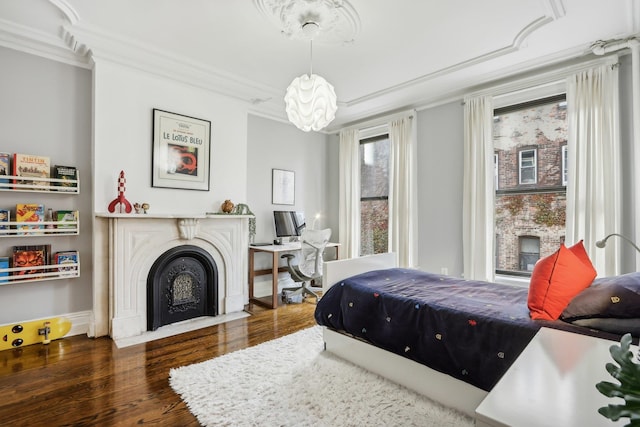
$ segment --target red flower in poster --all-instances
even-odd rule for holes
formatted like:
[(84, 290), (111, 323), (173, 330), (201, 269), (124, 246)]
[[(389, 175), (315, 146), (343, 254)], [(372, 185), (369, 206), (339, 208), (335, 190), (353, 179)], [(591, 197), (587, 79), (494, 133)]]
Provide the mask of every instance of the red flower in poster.
[(169, 149), (168, 158), (168, 172), (172, 173), (188, 175), (197, 175), (197, 148), (172, 144), (168, 144)]

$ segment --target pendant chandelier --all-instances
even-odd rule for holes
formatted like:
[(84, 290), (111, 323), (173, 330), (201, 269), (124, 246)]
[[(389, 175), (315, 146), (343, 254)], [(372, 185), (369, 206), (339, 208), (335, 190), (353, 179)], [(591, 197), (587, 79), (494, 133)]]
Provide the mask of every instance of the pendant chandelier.
[(306, 22), (303, 26), (303, 31), (310, 35), (310, 73), (295, 78), (288, 87), (284, 98), (288, 120), (300, 129), (306, 132), (313, 130), (318, 131), (324, 128), (334, 119), (337, 108), (337, 98), (333, 86), (322, 77), (313, 73), (313, 37), (320, 28), (316, 22)]
[(282, 34), (291, 39), (310, 40), (310, 72), (295, 78), (288, 87), (284, 99), (288, 120), (304, 132), (322, 130), (334, 119), (337, 110), (336, 95), (333, 86), (322, 77), (313, 73), (313, 41), (325, 44), (347, 44), (353, 42), (360, 28), (359, 16), (348, 0), (253, 0), (255, 6), (280, 29)]

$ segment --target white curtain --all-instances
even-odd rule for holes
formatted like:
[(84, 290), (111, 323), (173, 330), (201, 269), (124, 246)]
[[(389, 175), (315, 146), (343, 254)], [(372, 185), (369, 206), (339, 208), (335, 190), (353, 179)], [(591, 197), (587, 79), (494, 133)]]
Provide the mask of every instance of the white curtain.
[(619, 110), (618, 93), (618, 71), (616, 66), (604, 65), (570, 76), (567, 80), (568, 135), (568, 151), (569, 173), (567, 189), (567, 231), (566, 238), (568, 245), (584, 239), (585, 247), (599, 276), (608, 276), (620, 274), (620, 239), (610, 239), (605, 249), (596, 248), (595, 243), (610, 233), (621, 232), (621, 206), (620, 147), (618, 117)]
[(388, 124), (391, 149), (390, 163), (389, 220), (389, 250), (397, 254), (399, 266), (408, 268), (415, 267), (417, 256), (417, 205), (416, 144), (415, 112), (413, 115), (392, 121)]
[(339, 161), (339, 237), (341, 258), (353, 258), (360, 256), (360, 171), (359, 148), (359, 131), (354, 129), (340, 131)]
[(463, 217), (463, 247), (464, 277), (470, 279), (494, 281), (494, 182), (493, 147), (492, 133), (493, 103), (492, 98), (488, 96), (465, 99), (464, 112)]

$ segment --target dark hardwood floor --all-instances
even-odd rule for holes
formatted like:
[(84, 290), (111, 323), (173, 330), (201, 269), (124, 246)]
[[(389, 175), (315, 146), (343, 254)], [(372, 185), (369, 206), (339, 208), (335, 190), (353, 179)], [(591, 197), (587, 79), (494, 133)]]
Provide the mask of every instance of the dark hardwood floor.
[(166, 426), (198, 426), (198, 422), (167, 382), (170, 368), (195, 363), (283, 336), (314, 325), (313, 312), (315, 308), (314, 299), (304, 303), (284, 305), (275, 310), (267, 310), (251, 305), (246, 307), (252, 316), (180, 335), (120, 349), (108, 338), (91, 339), (84, 336), (76, 336), (54, 341), (47, 345), (35, 345), (0, 352), (0, 426), (129, 426), (143, 424)]

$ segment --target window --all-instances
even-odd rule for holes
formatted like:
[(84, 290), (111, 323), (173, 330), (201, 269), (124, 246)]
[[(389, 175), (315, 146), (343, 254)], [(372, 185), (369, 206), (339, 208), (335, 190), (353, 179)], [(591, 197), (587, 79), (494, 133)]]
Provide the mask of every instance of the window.
[(389, 208), (388, 204), (389, 186), (390, 140), (388, 134), (360, 140), (360, 159), (361, 193), (360, 205), (361, 213), (361, 255), (367, 255), (388, 252), (388, 230)]
[(566, 161), (567, 128), (566, 121), (566, 103), (563, 95), (494, 110), (493, 132), (494, 162), (499, 183), (495, 190), (494, 226), (495, 232), (495, 268), (498, 275), (529, 276), (537, 260), (556, 251), (565, 236), (567, 166)]
[(520, 252), (519, 254), (520, 270), (531, 272), (535, 264), (540, 258), (540, 241), (539, 237), (531, 236), (521, 236), (519, 239)]
[(567, 145), (563, 145), (561, 154), (562, 156), (562, 186), (566, 186), (568, 182), (568, 157)]
[(519, 151), (519, 184), (535, 184), (537, 180), (537, 168), (536, 155), (537, 153), (535, 149), (531, 149), (527, 150)]

